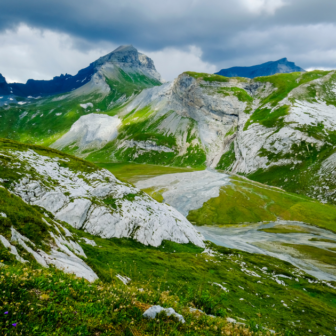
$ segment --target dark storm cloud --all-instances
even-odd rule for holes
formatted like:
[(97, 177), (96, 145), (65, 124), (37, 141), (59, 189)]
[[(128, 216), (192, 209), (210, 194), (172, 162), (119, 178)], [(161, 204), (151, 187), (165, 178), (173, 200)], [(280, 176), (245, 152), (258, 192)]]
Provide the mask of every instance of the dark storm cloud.
[(33, 27), (67, 33), (78, 38), (77, 49), (91, 48), (91, 42), (107, 41), (116, 44), (131, 43), (142, 50), (156, 51), (169, 47), (183, 49), (192, 44), (203, 50), (203, 60), (216, 64), (220, 67), (236, 65), (250, 65), (287, 56), (304, 67), (316, 66), (335, 67), (336, 61), (332, 56), (323, 58), (318, 56), (318, 51), (327, 53), (336, 49), (335, 37), (336, 17), (336, 0), (330, 0), (199, 0), (171, 0), (167, 1), (157, 0), (56, 0), (16, 0), (6, 1), (2, 0), (0, 7), (0, 30), (13, 29), (23, 22)]

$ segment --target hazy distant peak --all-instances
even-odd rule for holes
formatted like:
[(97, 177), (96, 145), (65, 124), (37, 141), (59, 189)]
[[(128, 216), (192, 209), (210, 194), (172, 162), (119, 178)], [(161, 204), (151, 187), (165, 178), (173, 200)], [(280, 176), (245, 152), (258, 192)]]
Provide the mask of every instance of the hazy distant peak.
[(290, 62), (287, 58), (283, 58), (276, 61), (272, 61), (268, 62), (258, 65), (248, 67), (238, 66), (226, 69), (223, 69), (216, 73), (217, 74), (228, 77), (242, 77), (253, 78), (262, 76), (266, 76), (273, 75), (277, 73), (305, 72), (305, 70), (298, 66), (294, 62)]

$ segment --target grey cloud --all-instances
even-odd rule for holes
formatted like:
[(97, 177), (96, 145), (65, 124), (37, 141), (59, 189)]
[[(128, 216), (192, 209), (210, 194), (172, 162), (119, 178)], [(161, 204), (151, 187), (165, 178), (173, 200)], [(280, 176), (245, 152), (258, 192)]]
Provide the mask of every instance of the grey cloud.
[[(286, 4), (271, 14), (264, 11), (256, 12), (250, 11), (244, 4), (244, 0), (207, 0), (172, 0), (168, 1), (156, 0), (78, 0), (13, 0), (2, 1), (0, 15), (0, 30), (13, 29), (21, 23), (44, 29), (49, 29), (69, 34), (76, 38), (78, 42), (75, 46), (80, 49), (85, 50), (92, 48), (99, 43), (126, 44), (130, 43), (143, 50), (157, 51), (167, 47), (184, 48), (190, 45), (195, 45), (203, 50), (203, 59), (220, 67), (238, 65), (249, 65), (269, 60), (274, 60), (285, 56), (305, 67), (317, 66), (313, 51), (319, 50), (323, 52), (335, 48), (333, 35), (336, 24), (336, 0), (282, 0)], [(323, 60), (319, 66), (331, 67), (336, 65), (332, 58)], [(303, 55), (308, 53), (312, 55), (310, 60)], [(319, 36), (318, 26), (323, 34)]]

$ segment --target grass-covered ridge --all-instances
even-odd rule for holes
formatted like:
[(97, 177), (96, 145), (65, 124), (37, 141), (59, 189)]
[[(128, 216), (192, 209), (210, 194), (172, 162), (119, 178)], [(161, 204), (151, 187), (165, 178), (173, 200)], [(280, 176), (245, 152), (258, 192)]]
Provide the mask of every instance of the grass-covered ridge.
[(188, 71), (183, 73), (185, 74), (192, 77), (196, 79), (200, 79), (206, 82), (229, 82), (230, 79), (226, 77), (219, 75), (214, 74), (202, 73)]
[(253, 113), (245, 125), (244, 130), (245, 130), (253, 123), (259, 123), (267, 127), (277, 127), (278, 129), (284, 126), (282, 117), (288, 113), (287, 106), (282, 106), (272, 111), (280, 101), (286, 98), (291, 91), (299, 86), (328, 75), (331, 71), (324, 71), (316, 70), (311, 72), (301, 73), (300, 72), (285, 74), (276, 74), (271, 76), (259, 77), (255, 78), (254, 81), (265, 84), (270, 83), (274, 89), (271, 93), (262, 99), (257, 109)]

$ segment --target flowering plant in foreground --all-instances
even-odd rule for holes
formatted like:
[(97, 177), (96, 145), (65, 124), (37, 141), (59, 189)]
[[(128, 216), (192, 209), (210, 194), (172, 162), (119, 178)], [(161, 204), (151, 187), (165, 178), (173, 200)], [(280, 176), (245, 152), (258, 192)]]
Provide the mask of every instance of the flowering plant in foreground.
[[(86, 281), (53, 269), (44, 270), (25, 267), (19, 266), (7, 267), (1, 271), (0, 289), (2, 294), (2, 308), (4, 312), (0, 321), (0, 327), (3, 332), (8, 335), (20, 333), (31, 334), (36, 331), (50, 335), (66, 335), (70, 334), (87, 335), (124, 335), (127, 330), (135, 335), (137, 333), (147, 333), (158, 335), (204, 335), (204, 331), (209, 335), (258, 335), (263, 333), (253, 333), (248, 328), (227, 323), (225, 319), (221, 318), (214, 319), (205, 315), (192, 314), (188, 309), (179, 303), (179, 298), (168, 292), (155, 293), (151, 288), (134, 285), (126, 286), (119, 281), (109, 284), (98, 282), (91, 284)], [(142, 317), (143, 312), (153, 304), (170, 305), (185, 316), (186, 324), (179, 323), (173, 318), (161, 313), (155, 320), (149, 320)], [(17, 321), (9, 322), (9, 319), (15, 317)]]

